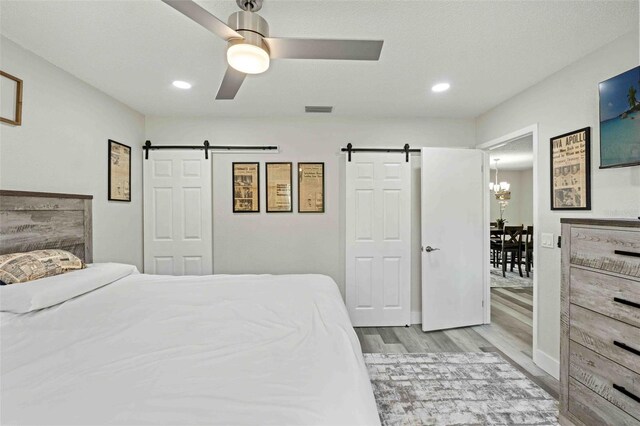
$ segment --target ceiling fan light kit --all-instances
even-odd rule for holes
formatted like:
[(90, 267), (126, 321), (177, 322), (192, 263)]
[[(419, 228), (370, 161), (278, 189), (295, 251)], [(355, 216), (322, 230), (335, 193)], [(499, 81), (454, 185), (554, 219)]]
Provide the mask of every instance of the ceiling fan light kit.
[(231, 15), (228, 21), (229, 27), (233, 28), (245, 38), (241, 39), (232, 39), (228, 41), (227, 58), (228, 64), (236, 70), (246, 74), (259, 74), (265, 72), (269, 67), (270, 62), (269, 49), (264, 41), (264, 37), (268, 37), (269, 26), (265, 19), (255, 13), (246, 11), (240, 11)]
[(262, 6), (262, 0), (235, 0), (242, 10), (231, 15), (228, 20), (228, 25), (191, 0), (161, 0), (165, 3), (224, 40), (228, 42), (227, 55), (228, 67), (215, 99), (234, 99), (247, 74), (261, 74), (269, 68), (270, 60), (275, 58), (286, 59), (364, 60), (369, 61), (379, 61), (383, 40), (347, 40), (327, 39), (269, 38), (269, 26), (266, 20), (256, 13)]

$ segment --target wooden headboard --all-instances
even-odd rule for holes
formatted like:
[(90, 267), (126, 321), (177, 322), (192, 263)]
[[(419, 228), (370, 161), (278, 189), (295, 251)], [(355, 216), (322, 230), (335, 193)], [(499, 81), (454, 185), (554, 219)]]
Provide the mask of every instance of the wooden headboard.
[(93, 263), (92, 248), (92, 195), (84, 195), (34, 192), (0, 190), (0, 254), (45, 249), (62, 249), (71, 252), (82, 259), (86, 263)]

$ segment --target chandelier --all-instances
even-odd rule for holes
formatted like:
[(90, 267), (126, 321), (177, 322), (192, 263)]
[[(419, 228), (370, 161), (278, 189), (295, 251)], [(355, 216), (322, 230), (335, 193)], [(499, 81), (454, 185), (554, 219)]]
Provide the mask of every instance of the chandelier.
[(496, 169), (495, 178), (495, 182), (489, 182), (489, 188), (494, 194), (496, 200), (503, 202), (506, 204), (507, 200), (510, 200), (511, 192), (509, 191), (510, 185), (508, 182), (504, 181), (498, 183), (498, 164), (499, 158), (495, 159)]

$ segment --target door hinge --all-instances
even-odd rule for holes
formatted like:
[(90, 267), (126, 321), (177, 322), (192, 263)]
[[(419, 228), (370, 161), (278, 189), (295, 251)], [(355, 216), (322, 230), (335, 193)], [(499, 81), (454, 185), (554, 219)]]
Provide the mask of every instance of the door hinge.
[(482, 307), (484, 307), (484, 299), (482, 302)]

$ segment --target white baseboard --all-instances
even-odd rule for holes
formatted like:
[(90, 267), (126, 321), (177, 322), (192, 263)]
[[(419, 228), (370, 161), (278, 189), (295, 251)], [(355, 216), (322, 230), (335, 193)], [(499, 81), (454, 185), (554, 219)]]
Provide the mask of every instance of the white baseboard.
[(559, 361), (553, 358), (541, 350), (537, 349), (533, 354), (533, 362), (546, 372), (555, 378), (559, 380)]
[(411, 311), (411, 324), (421, 324), (422, 322), (422, 315), (421, 311)]

